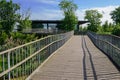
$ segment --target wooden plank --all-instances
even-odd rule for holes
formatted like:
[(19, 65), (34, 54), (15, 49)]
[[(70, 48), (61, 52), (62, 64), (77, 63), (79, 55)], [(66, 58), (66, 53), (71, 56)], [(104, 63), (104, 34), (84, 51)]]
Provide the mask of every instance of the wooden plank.
[[(40, 68), (39, 69), (34, 75), (30, 77), (30, 80), (86, 80), (99, 80), (103, 79), (108, 80), (120, 80), (120, 73), (108, 58), (108, 57), (93, 45), (93, 44), (87, 36), (84, 36), (85, 39), (83, 43), (82, 40), (83, 37), (79, 36), (73, 36), (66, 44), (55, 53), (55, 55), (49, 59), (46, 63), (45, 65)], [(83, 44), (83, 48), (82, 46)], [(86, 66), (83, 66), (84, 65)]]

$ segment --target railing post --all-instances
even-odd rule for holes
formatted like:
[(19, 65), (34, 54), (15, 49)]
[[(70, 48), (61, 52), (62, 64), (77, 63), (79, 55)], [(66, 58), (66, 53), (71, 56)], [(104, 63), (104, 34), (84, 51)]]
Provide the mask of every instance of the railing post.
[[(0, 77), (2, 77), (2, 80), (7, 80), (5, 79), (10, 80), (10, 79), (13, 80), (16, 78), (17, 80), (18, 78), (23, 80), (24, 79), (38, 67), (41, 62), (42, 56), (46, 58), (47, 57), (53, 52), (63, 45), (72, 35), (72, 33), (70, 32), (68, 32), (64, 34), (59, 34), (51, 36), (38, 40), (34, 41), (30, 43), (28, 43), (24, 45), (8, 50), (2, 53), (0, 53), (2, 57), (1, 58), (3, 63), (2, 64), (2, 68), (1, 66), (3, 72), (1, 73), (0, 74), (3, 74)], [(42, 53), (46, 55), (41, 55), (41, 52), (45, 52), (44, 53)], [(46, 51), (47, 49), (47, 53)], [(7, 65), (6, 63), (7, 61)]]
[[(6, 70), (5, 69), (5, 62), (4, 64), (5, 60), (5, 56), (4, 58), (5, 55), (3, 53), (2, 57), (3, 67), (2, 66), (3, 70), (2, 71)], [(3, 76), (3, 80), (5, 80), (5, 76)]]
[[(8, 52), (8, 69), (10, 69), (10, 52)], [(10, 80), (10, 71), (8, 74), (8, 80)]]

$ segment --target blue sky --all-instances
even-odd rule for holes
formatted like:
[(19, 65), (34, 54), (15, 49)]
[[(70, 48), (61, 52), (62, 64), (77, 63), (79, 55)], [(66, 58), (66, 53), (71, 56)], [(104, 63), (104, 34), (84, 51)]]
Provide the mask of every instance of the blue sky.
[[(53, 20), (57, 20), (57, 19), (59, 20), (63, 18), (63, 14), (62, 13), (60, 10), (58, 5), (61, 0), (13, 0), (13, 2), (19, 3), (21, 6), (21, 10), (24, 11), (28, 9), (29, 7), (31, 12), (31, 17), (30, 17), (31, 19), (44, 20), (52, 19)], [(110, 12), (120, 5), (120, 0), (73, 0), (78, 6), (78, 10), (76, 11), (76, 15), (77, 15), (79, 20), (83, 20), (84, 18), (85, 10), (92, 9), (96, 9), (101, 13), (102, 13), (104, 18), (102, 20), (103, 22), (107, 20), (110, 22), (112, 22), (112, 20), (110, 18)]]

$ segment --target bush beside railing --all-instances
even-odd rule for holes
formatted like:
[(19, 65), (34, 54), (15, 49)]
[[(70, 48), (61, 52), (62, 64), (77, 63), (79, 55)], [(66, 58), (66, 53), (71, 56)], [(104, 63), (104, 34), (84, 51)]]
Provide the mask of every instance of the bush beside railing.
[(65, 33), (62, 34), (52, 35), (51, 35), (29, 43), (13, 48), (2, 52), (0, 52), (0, 80), (20, 80), (18, 79), (22, 80), (26, 79), (37, 67), (47, 58), (56, 50), (60, 47), (73, 35), (73, 31)]
[[(89, 37), (95, 45), (105, 53), (106, 53), (111, 60), (115, 63), (119, 70), (120, 70), (120, 47), (119, 49), (116, 45), (115, 47), (115, 44), (114, 44), (106, 37), (105, 36), (101, 38), (102, 35), (98, 35), (98, 34), (91, 32), (89, 32), (87, 33)], [(116, 39), (115, 37), (114, 39), (114, 43), (118, 43), (117, 42), (119, 43)], [(114, 37), (114, 36), (113, 35), (113, 37)]]

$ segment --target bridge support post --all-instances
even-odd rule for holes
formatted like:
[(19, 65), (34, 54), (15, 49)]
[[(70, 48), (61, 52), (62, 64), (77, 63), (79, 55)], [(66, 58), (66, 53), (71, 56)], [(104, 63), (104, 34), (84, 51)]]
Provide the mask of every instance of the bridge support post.
[[(8, 69), (10, 69), (10, 51), (8, 54)], [(11, 76), (10, 78), (10, 71), (8, 74), (8, 80), (10, 80)]]
[(49, 24), (47, 22), (47, 31), (49, 28)]
[(81, 24), (77, 24), (77, 31), (79, 31), (79, 25)]

